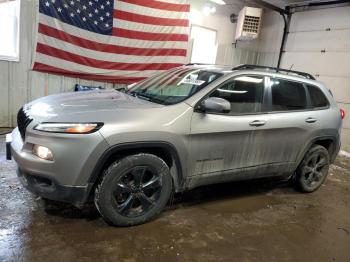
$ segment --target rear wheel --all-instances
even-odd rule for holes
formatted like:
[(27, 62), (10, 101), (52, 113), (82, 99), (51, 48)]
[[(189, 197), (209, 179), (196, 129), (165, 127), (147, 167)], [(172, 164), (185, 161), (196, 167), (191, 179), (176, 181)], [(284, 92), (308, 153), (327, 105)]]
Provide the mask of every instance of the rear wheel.
[(330, 162), (329, 154), (327, 149), (319, 145), (315, 145), (308, 151), (304, 158), (302, 162), (296, 171), (294, 179), (294, 184), (297, 188), (299, 190), (303, 192), (313, 192), (321, 186), (325, 180), (328, 174)]
[(172, 191), (172, 181), (169, 169), (165, 162), (154, 154), (140, 154), (128, 156), (113, 163), (104, 173), (102, 180), (98, 185), (95, 192), (95, 205), (105, 220), (110, 224), (118, 226), (130, 226), (144, 223), (152, 219), (160, 213), (166, 204)]

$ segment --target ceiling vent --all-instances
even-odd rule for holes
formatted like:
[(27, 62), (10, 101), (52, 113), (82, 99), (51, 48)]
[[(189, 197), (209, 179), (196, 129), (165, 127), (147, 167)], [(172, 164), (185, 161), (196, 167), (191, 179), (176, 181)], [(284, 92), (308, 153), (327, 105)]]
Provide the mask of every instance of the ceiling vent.
[(249, 41), (258, 38), (260, 30), (262, 11), (262, 9), (260, 8), (244, 7), (239, 13), (238, 17), (237, 22), (236, 34), (235, 39), (241, 41)]

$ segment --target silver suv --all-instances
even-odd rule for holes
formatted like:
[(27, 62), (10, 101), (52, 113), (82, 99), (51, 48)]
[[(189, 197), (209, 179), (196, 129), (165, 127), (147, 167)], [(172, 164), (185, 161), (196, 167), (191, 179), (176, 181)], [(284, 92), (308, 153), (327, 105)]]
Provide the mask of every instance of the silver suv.
[(130, 86), (125, 90), (96, 91), (53, 95), (36, 100), (24, 106), (18, 113), (18, 126), (8, 137), (8, 145), (17, 164), (19, 179), (28, 190), (44, 198), (68, 202), (80, 207), (87, 201), (92, 199), (105, 220), (112, 225), (127, 226), (144, 223), (160, 213), (173, 193), (204, 185), (272, 176), (290, 178), (294, 185), (303, 192), (312, 192), (319, 188), (326, 178), (330, 164), (334, 161), (340, 147), (341, 113), (329, 90), (307, 73), (247, 65), (231, 68), (226, 67), (192, 64), (173, 69)]

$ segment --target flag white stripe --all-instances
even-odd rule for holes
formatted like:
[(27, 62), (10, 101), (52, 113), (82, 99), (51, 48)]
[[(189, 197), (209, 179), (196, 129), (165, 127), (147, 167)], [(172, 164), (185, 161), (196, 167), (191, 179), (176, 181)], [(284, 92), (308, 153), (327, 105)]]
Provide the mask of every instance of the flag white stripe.
[(40, 22), (46, 25), (69, 33), (80, 38), (94, 41), (100, 43), (104, 44), (117, 45), (128, 47), (141, 48), (164, 48), (183, 49), (187, 49), (188, 42), (176, 41), (153, 41), (132, 39), (98, 34), (90, 31), (84, 30), (79, 28), (62, 22), (57, 19), (51, 17), (40, 13)]
[(77, 73), (88, 73), (96, 75), (116, 76), (127, 77), (147, 77), (152, 75), (158, 73), (165, 71), (166, 70), (158, 70), (136, 71), (113, 70), (102, 69), (83, 65), (68, 61), (40, 53), (36, 53), (36, 62), (59, 68), (64, 70), (73, 71)]
[(41, 34), (38, 34), (38, 42), (59, 49), (76, 54), (81, 56), (88, 57), (94, 59), (106, 61), (110, 62), (131, 63), (183, 63), (185, 57), (179, 56), (140, 56), (117, 54), (96, 51), (94, 50), (88, 49), (74, 45), (58, 39)]
[(114, 18), (113, 21), (114, 27), (120, 28), (128, 30), (140, 31), (144, 32), (155, 33), (177, 34), (188, 34), (189, 32), (189, 28), (187, 27), (171, 26), (163, 26), (155, 25), (145, 24), (129, 21), (127, 21), (119, 19)]
[(187, 19), (188, 15), (188, 12), (182, 12), (170, 11), (152, 8), (133, 4), (120, 1), (115, 1), (114, 9), (126, 12), (133, 13), (141, 15), (150, 16), (158, 18), (177, 19)]
[[(189, 4), (189, 0), (158, 0), (156, 1), (168, 3), (179, 4)], [(119, 0), (114, 0), (117, 1)]]

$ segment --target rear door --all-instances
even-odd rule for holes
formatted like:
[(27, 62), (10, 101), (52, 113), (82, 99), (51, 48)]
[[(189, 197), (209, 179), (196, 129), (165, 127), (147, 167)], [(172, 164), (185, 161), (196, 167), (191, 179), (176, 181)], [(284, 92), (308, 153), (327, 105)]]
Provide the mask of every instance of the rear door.
[(309, 140), (311, 130), (313, 125), (315, 125), (310, 107), (307, 91), (305, 85), (301, 82), (277, 78), (268, 78), (269, 105), (268, 114), (266, 117), (266, 125), (256, 128), (255, 137), (255, 143), (258, 149), (255, 155), (255, 164), (269, 166), (269, 172), (290, 172), (293, 167), (298, 155)]

